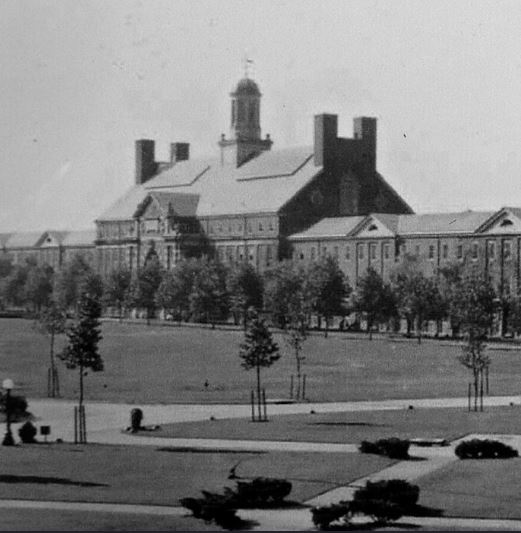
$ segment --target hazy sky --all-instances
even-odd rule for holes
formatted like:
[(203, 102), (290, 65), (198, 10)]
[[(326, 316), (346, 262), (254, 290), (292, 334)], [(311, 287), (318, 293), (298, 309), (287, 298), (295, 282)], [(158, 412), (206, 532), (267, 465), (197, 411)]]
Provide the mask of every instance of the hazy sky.
[(378, 116), (378, 169), (417, 212), (468, 209), (496, 209), (504, 205), (521, 205), (521, 1), (323, 1), (246, 1), (0, 0), (0, 169), (0, 230), (84, 227), (134, 182), (134, 140), (143, 137), (156, 139), (159, 157), (166, 157), (169, 141), (190, 141), (192, 157), (216, 154), (218, 137), (229, 128), (229, 93), (242, 75), (242, 60), (246, 52), (255, 62), (255, 77), (263, 93), (261, 116), (263, 133), (271, 133), (275, 148), (312, 143), (312, 114), (323, 112), (338, 113), (341, 135), (351, 136), (353, 115)]

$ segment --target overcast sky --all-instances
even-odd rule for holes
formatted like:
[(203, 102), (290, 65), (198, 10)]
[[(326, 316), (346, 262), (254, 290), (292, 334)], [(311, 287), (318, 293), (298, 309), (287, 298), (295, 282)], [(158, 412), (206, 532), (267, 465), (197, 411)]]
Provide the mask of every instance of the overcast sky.
[(229, 128), (229, 93), (243, 74), (242, 60), (246, 54), (255, 61), (255, 76), (263, 94), (261, 113), (263, 134), (271, 133), (275, 148), (312, 143), (312, 116), (323, 111), (338, 114), (341, 135), (351, 136), (354, 115), (378, 117), (378, 169), (416, 211), (494, 210), (504, 205), (521, 205), (521, 1), (323, 1), (246, 1), (0, 0), (0, 230), (85, 227), (134, 181), (134, 141), (141, 137), (157, 139), (158, 156), (166, 158), (168, 142), (189, 141), (193, 158), (216, 154), (218, 137)]

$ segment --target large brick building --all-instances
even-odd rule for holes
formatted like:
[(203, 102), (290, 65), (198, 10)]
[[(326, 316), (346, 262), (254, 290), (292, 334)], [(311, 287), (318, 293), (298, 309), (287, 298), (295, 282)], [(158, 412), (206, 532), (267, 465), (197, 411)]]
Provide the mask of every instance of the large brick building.
[(262, 271), (282, 258), (291, 256), (298, 261), (312, 261), (325, 254), (334, 254), (353, 285), (371, 265), (387, 279), (392, 269), (406, 253), (416, 255), (426, 275), (434, 275), (440, 266), (453, 262), (464, 261), (491, 279), (501, 293), (519, 292), (521, 288), (521, 209), (504, 208), (496, 212), (471, 212), (416, 215), (377, 171), (377, 127), (375, 118), (354, 118), (352, 139), (338, 137), (337, 115), (315, 115), (312, 145), (278, 150), (269, 135), (261, 136), (261, 92), (253, 79), (243, 78), (231, 94), (230, 132), (218, 139), (215, 158), (190, 159), (190, 145), (184, 141), (171, 143), (169, 161), (156, 161), (154, 140), (136, 140), (136, 172), (133, 186), (95, 221), (96, 227), (92, 232), (44, 232), (0, 235), (0, 249), (18, 263), (30, 256), (58, 268), (76, 253), (81, 253), (103, 274), (124, 263), (135, 273), (151, 256), (157, 256), (166, 269), (171, 269), (180, 258), (206, 254), (215, 255), (225, 262), (249, 261)]

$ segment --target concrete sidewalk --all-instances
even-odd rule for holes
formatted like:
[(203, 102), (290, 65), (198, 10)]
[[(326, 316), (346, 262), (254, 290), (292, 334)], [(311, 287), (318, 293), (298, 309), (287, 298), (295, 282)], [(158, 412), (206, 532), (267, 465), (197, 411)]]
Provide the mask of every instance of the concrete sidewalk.
[[(121, 430), (130, 425), (130, 411), (137, 406), (144, 410), (144, 424), (163, 424), (180, 422), (209, 420), (211, 416), (217, 419), (228, 418), (248, 418), (250, 414), (250, 405), (230, 404), (193, 404), (145, 405), (86, 402), (87, 428), (90, 436), (101, 430), (106, 438), (114, 442)], [(468, 398), (433, 398), (422, 399), (320, 403), (271, 404), (267, 407), (269, 416), (289, 414), (305, 414), (313, 410), (318, 413), (333, 412), (351, 412), (407, 409), (411, 404), (415, 408), (431, 408), (466, 407)], [(51, 425), (51, 440), (59, 438), (70, 442), (73, 438), (73, 413), (76, 402), (69, 400), (55, 400), (29, 399), (29, 410), (36, 416), (36, 424)], [(493, 396), (487, 398), (487, 406), (504, 406), (512, 403), (521, 405), (521, 396)]]

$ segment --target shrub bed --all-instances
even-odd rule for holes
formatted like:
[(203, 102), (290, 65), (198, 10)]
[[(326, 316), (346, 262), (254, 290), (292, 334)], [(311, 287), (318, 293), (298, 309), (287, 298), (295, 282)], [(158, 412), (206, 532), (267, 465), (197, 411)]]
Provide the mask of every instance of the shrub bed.
[(407, 440), (396, 438), (386, 438), (384, 439), (380, 439), (375, 442), (367, 441), (362, 441), (359, 447), (359, 451), (362, 453), (376, 454), (386, 456), (393, 459), (409, 459), (409, 453), (410, 442)]
[(419, 499), (419, 487), (399, 479), (393, 479), (374, 482), (368, 481), (365, 487), (360, 488), (354, 493), (353, 500), (349, 502), (341, 502), (329, 506), (317, 507), (311, 509), (313, 523), (321, 529), (328, 529), (336, 522), (342, 525), (349, 525), (354, 514), (362, 514), (370, 517), (373, 521), (383, 524), (397, 520), (406, 513), (414, 509)]
[(455, 449), (455, 454), (461, 459), (503, 459), (516, 457), (519, 455), (517, 450), (497, 440), (485, 439), (470, 439), (472, 440), (463, 441), (458, 444)]
[(239, 508), (256, 508), (275, 507), (279, 506), (287, 495), (291, 492), (292, 486), (291, 482), (283, 479), (259, 477), (247, 482), (237, 482), (234, 490), (225, 486), (223, 494), (202, 491), (203, 498), (184, 498), (180, 500), (181, 505), (190, 510), (195, 518), (199, 518), (209, 522), (213, 522), (222, 527), (230, 529), (236, 529), (243, 523), (236, 513)]

